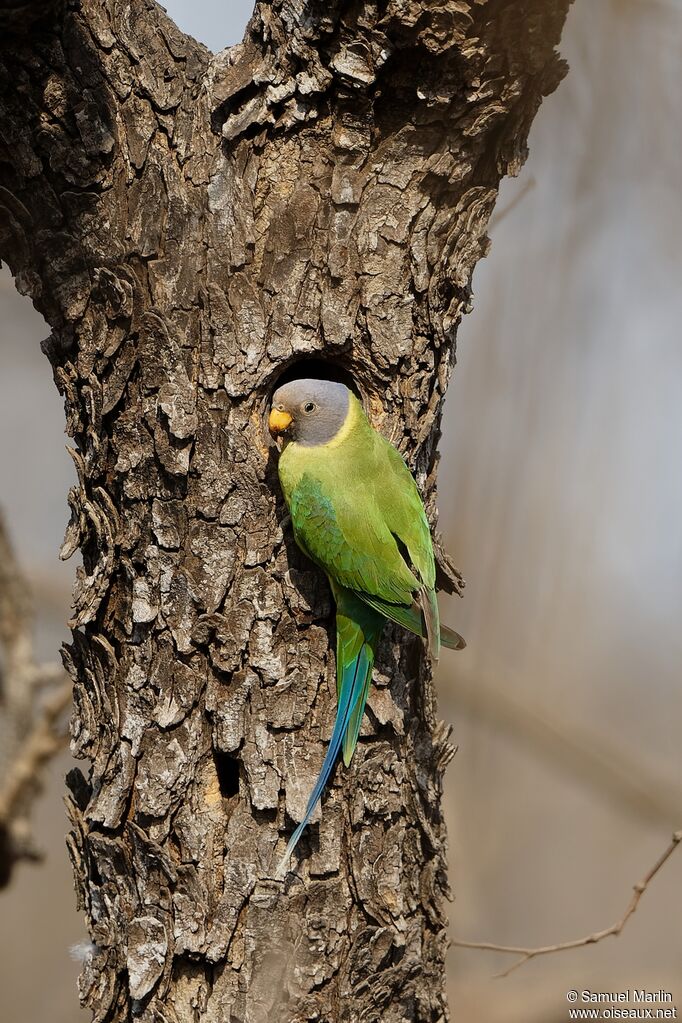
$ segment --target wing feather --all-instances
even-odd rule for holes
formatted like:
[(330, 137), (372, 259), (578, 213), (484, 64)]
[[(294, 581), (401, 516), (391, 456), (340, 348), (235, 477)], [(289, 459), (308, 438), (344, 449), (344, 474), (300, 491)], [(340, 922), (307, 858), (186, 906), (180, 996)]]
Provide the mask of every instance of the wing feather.
[(292, 524), (297, 542), (338, 584), (357, 593), (370, 595), (394, 603), (410, 605), (421, 584), (402, 557), (395, 538), (383, 522), (368, 494), (365, 507), (359, 508), (352, 502), (332, 497), (317, 479), (304, 473), (292, 492), (290, 505)]

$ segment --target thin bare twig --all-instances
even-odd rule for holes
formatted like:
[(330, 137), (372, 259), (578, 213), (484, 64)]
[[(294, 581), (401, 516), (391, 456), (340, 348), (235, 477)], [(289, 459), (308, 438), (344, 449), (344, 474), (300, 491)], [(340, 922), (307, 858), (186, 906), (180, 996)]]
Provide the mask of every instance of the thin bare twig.
[(496, 976), (505, 977), (530, 960), (539, 956), (598, 943), (609, 936), (618, 936), (636, 910), (640, 900), (650, 883), (682, 841), (682, 828), (674, 833), (668, 846), (642, 879), (633, 886), (633, 894), (623, 915), (616, 923), (609, 927), (581, 938), (566, 942), (533, 948), (509, 946), (486, 942), (475, 942), (453, 939), (452, 945), (459, 947), (514, 954), (520, 957), (510, 967)]

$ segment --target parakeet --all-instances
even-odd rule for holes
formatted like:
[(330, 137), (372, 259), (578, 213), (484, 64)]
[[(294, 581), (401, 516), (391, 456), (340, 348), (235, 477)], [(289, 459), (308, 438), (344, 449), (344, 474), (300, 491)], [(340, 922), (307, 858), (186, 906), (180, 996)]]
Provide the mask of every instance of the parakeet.
[(349, 766), (357, 742), (370, 684), (376, 648), (387, 618), (426, 640), (432, 659), (438, 659), (441, 644), (456, 650), (465, 647), (461, 636), (440, 623), (435, 589), (436, 573), (430, 530), (417, 486), (401, 454), (371, 426), (357, 397), (342, 383), (328, 380), (298, 379), (280, 386), (273, 395), (268, 426), (280, 449), (278, 472), (296, 543), (302, 551), (326, 573), (336, 604), (337, 715), (326, 756), (303, 818), (291, 837), (277, 873), (281, 876), (317, 804), (340, 750), (345, 764)]

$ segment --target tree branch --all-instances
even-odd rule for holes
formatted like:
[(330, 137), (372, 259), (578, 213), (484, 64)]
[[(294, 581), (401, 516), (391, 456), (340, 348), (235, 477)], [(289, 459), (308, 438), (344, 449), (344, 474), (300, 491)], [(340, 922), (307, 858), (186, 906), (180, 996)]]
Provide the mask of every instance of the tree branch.
[[(528, 89), (536, 90), (537, 101), (556, 86), (565, 68), (546, 44), (548, 39), (558, 43), (566, 8), (561, 3), (530, 4), (521, 19), (514, 11), (491, 18), (488, 5), (437, 3), (426, 5), (389, 1), (379, 15), (377, 5), (369, 0), (349, 5), (340, 0), (321, 5), (314, 0), (276, 0), (257, 3), (242, 46), (234, 47), (222, 59), (228, 72), (222, 87), (221, 105), (216, 113), (223, 119), (223, 135), (230, 140), (269, 126), (284, 128), (323, 117), (330, 106), (382, 109), (383, 119), (392, 110), (387, 127), (411, 123), (416, 115), (423, 126), (445, 125), (457, 100), (466, 94), (474, 117), (459, 130), (474, 136), (489, 128), (491, 118), (501, 122), (505, 112), (487, 85), (487, 78), (512, 71), (526, 80), (517, 91), (524, 122), (528, 115)], [(500, 151), (509, 143), (515, 146), (514, 133), (503, 128)]]
[(453, 939), (451, 945), (458, 947), (506, 953), (519, 956), (518, 960), (505, 970), (496, 976), (504, 978), (533, 958), (545, 955), (598, 943), (610, 936), (618, 936), (636, 910), (641, 899), (651, 882), (665, 864), (682, 841), (682, 830), (675, 831), (668, 846), (640, 881), (633, 886), (633, 894), (623, 914), (616, 923), (604, 929), (574, 940), (545, 946), (535, 947), (508, 946), (487, 942), (477, 942)]
[[(51, 757), (66, 744), (65, 730), (58, 727), (60, 719), (71, 701), (71, 687), (62, 668), (56, 665), (35, 665), (30, 632), (31, 620), (28, 592), (13, 555), (3, 520), (0, 515), (0, 649), (2, 656), (0, 675), (0, 888), (8, 882), (14, 862), (23, 858), (36, 858), (36, 853), (30, 832), (29, 819), (33, 800), (40, 790), (42, 768)], [(43, 706), (38, 706), (39, 692), (49, 688), (49, 695)]]
[[(57, 727), (64, 712), (71, 704), (71, 685), (62, 669), (56, 665), (43, 667), (37, 676), (40, 685), (54, 687), (57, 683), (61, 683), (46, 701), (39, 714), (37, 722), (21, 744), (13, 763), (3, 779), (0, 789), (0, 827), (5, 827), (19, 812), (20, 804), (25, 804), (27, 790), (35, 785), (42, 768), (49, 759), (66, 746), (66, 735), (64, 731), (58, 732)], [(21, 812), (25, 817), (25, 809)]]
[[(145, 261), (159, 256), (159, 225), (173, 228), (179, 210), (170, 218), (166, 208), (178, 197), (177, 181), (189, 141), (175, 127), (191, 118), (210, 54), (206, 48), (181, 32), (153, 0), (138, 0), (133, 5), (119, 0), (66, 0), (55, 15), (31, 30), (29, 12), (45, 13), (48, 5), (28, 4), (15, 10), (12, 33), (0, 38), (0, 256), (9, 265), (20, 293), (29, 295), (50, 325), (61, 333), (50, 340), (49, 351), (58, 343), (69, 347), (77, 324), (101, 281), (103, 268), (117, 280), (116, 268), (133, 256)], [(120, 320), (125, 300), (109, 276), (102, 285)], [(155, 228), (143, 224), (139, 206), (155, 208)]]

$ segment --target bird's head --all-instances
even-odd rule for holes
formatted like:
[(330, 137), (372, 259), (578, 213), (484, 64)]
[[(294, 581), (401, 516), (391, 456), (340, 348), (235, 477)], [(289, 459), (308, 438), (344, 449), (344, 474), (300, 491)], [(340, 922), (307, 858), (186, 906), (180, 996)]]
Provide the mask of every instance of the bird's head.
[(279, 387), (273, 395), (268, 423), (270, 434), (284, 445), (289, 441), (295, 441), (305, 446), (316, 446), (325, 444), (334, 438), (346, 421), (350, 405), (350, 390), (343, 384), (335, 381), (314, 379), (297, 379)]

